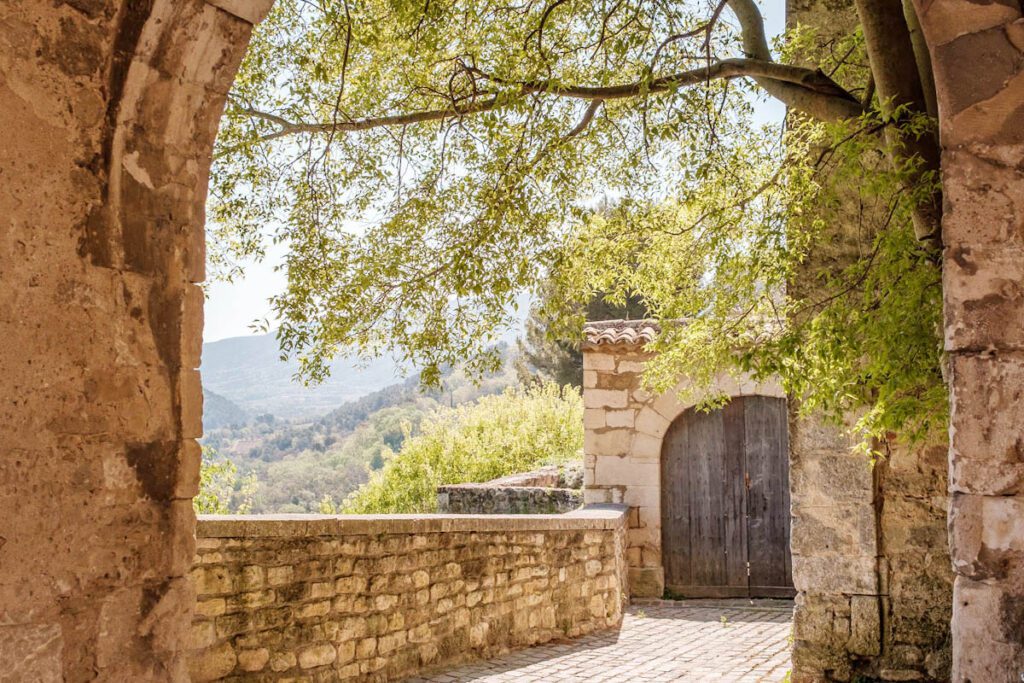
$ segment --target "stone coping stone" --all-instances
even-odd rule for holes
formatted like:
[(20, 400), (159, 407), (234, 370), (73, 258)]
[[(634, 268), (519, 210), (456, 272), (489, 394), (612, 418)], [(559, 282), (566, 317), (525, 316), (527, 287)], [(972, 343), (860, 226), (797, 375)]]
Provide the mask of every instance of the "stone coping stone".
[(578, 494), (582, 494), (582, 489), (552, 487), (532, 486), (494, 485), (490, 483), (466, 483), (462, 484), (456, 484), (442, 485), (437, 487), (437, 492), (442, 492), (452, 490), (486, 490), (509, 491), (544, 492), (564, 492)]
[(277, 537), (299, 537), (423, 533), (586, 530), (612, 530), (625, 526), (629, 506), (613, 504), (597, 504), (563, 514), (510, 514), (506, 515), (472, 514), (323, 515), (305, 514), (257, 515), (199, 515), (196, 535), (200, 538)]

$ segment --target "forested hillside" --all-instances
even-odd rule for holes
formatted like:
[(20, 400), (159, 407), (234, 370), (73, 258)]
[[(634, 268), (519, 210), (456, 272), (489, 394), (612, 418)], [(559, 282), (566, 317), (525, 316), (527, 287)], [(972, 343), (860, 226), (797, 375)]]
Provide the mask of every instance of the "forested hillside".
[[(511, 362), (505, 362), (503, 370), (473, 383), (460, 369), (448, 369), (443, 374), (440, 388), (428, 391), (421, 390), (418, 377), (411, 377), (341, 404), (325, 414), (300, 416), (284, 416), (268, 412), (250, 414), (230, 400), (207, 389), (203, 445), (217, 458), (233, 462), (242, 476), (254, 475), (258, 483), (251, 509), (252, 513), (316, 512), (324, 498), (340, 501), (368, 480), (370, 473), (384, 466), (386, 452), (398, 452), (407, 438), (418, 434), (421, 421), (441, 407), (458, 406), (501, 391), (516, 383)], [(502, 348), (507, 361), (509, 350)]]

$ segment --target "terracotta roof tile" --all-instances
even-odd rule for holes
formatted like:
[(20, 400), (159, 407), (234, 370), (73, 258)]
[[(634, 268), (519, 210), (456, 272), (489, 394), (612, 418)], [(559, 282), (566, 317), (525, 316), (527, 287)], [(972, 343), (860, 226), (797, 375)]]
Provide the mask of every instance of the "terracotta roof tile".
[(641, 345), (654, 341), (660, 330), (660, 326), (654, 320), (611, 320), (588, 322), (584, 325), (585, 346)]

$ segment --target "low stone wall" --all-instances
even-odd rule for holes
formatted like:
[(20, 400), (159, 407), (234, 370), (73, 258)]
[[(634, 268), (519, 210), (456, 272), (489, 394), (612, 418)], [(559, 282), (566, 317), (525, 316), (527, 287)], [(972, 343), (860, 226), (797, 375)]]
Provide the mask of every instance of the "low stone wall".
[(570, 512), (583, 506), (583, 493), (581, 489), (551, 488), (532, 486), (496, 486), (491, 483), (467, 484), (442, 486), (437, 488), (438, 512), (462, 514), (558, 514)]
[(583, 506), (583, 470), (581, 453), (580, 462), (575, 464), (545, 466), (533, 471), (515, 474), (481, 483), (451, 484), (437, 487), (438, 512), (460, 514), (561, 514), (570, 512)]
[(564, 515), (477, 516), (439, 515), (350, 516), (330, 517), (308, 515), (199, 517), (196, 559), (190, 577), (197, 594), (189, 667), (193, 681), (230, 680), (389, 681), (526, 646), (615, 626), (620, 622), (625, 594), (625, 507), (595, 506)]

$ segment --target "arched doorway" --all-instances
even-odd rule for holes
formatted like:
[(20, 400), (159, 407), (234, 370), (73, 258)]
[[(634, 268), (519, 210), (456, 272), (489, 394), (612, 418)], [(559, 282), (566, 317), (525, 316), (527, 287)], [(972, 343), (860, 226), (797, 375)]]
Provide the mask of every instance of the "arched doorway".
[(682, 597), (790, 597), (794, 595), (790, 549), (787, 412), (785, 399), (765, 396), (734, 397), (725, 407), (707, 413), (689, 408), (672, 423), (662, 444), (662, 546), (666, 590)]

